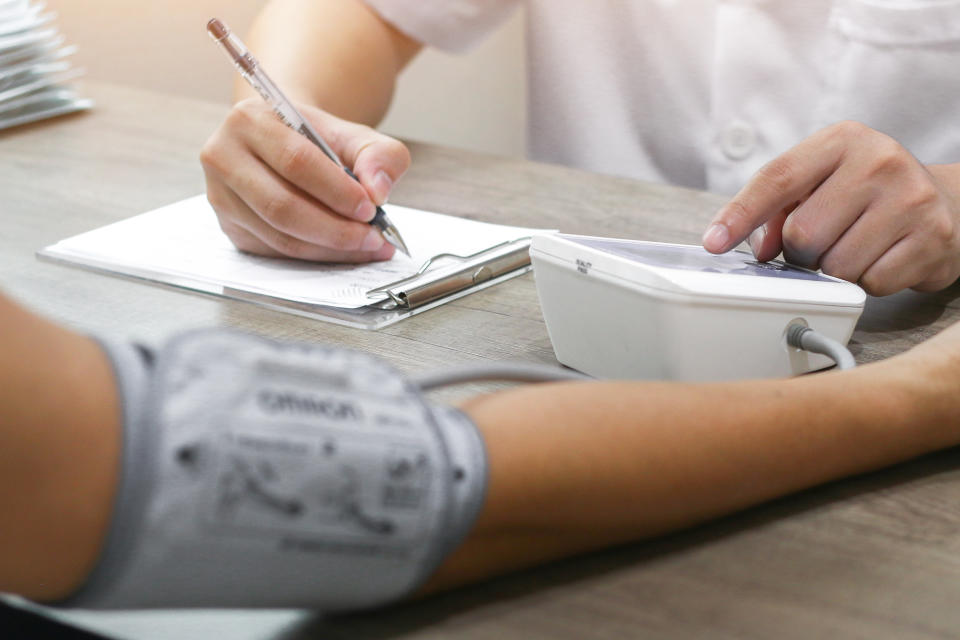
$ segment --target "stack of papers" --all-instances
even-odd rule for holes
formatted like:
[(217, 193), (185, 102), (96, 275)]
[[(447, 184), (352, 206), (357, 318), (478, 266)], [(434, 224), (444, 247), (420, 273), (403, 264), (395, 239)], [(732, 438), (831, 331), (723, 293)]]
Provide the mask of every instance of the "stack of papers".
[(54, 13), (46, 12), (43, 2), (31, 0), (0, 0), (0, 129), (92, 107), (92, 101), (80, 98), (68, 84), (82, 74), (82, 70), (72, 66), (69, 59), (75, 51), (75, 47), (65, 46), (65, 40), (54, 24)]

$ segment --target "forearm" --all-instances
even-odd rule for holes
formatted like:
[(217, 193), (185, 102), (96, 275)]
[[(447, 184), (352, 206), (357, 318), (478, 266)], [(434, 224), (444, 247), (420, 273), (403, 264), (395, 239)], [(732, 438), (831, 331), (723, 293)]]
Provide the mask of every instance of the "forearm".
[(119, 446), (119, 411), (109, 362), (94, 342), (42, 320), (0, 295), (0, 494), (0, 589), (39, 599), (55, 599), (67, 595), (81, 583), (94, 562), (108, 521), (115, 483)]
[(465, 408), (482, 429), (489, 451), (491, 475), (486, 506), (466, 543), (446, 561), (428, 588), (434, 589), (470, 581), (571, 554), (675, 530), (832, 479), (874, 469), (958, 442), (956, 403), (942, 400), (955, 395), (913, 375), (911, 368), (902, 363), (867, 366), (850, 372), (821, 374), (792, 380), (756, 381), (717, 385), (606, 383), (529, 387), (473, 400)]
[[(383, 118), (390, 104), (397, 75), (419, 50), (420, 45), (385, 22), (360, 0), (273, 0), (261, 12), (246, 39), (248, 45), (274, 79), (292, 100), (310, 103), (345, 119), (375, 125)], [(239, 78), (235, 95), (239, 98), (250, 97), (254, 92)]]

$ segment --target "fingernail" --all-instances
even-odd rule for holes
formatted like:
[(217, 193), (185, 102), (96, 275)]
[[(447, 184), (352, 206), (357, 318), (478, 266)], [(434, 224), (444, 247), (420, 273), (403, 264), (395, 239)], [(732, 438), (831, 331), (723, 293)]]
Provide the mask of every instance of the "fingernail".
[(375, 176), (372, 184), (375, 201), (379, 206), (385, 203), (393, 186), (393, 182), (387, 173), (381, 170)]
[(362, 221), (368, 221), (372, 219), (376, 212), (376, 206), (368, 199), (364, 198), (358, 205), (354, 213), (355, 218)]
[(714, 252), (722, 252), (726, 250), (726, 246), (729, 241), (730, 237), (729, 231), (726, 226), (720, 223), (715, 223), (710, 226), (703, 235), (702, 242), (703, 246), (708, 250)]
[(385, 240), (379, 231), (378, 229), (371, 229), (363, 241), (360, 248), (361, 251), (375, 251), (381, 248), (385, 242)]
[(748, 238), (748, 243), (755, 257), (757, 257), (758, 253), (762, 246), (767, 232), (765, 225), (761, 225), (752, 232)]

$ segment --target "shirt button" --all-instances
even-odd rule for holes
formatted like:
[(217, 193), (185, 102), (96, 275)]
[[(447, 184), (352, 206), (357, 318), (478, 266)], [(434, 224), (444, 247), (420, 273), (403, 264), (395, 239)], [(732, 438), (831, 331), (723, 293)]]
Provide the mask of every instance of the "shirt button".
[(733, 160), (741, 160), (746, 158), (751, 155), (756, 148), (757, 144), (757, 135), (755, 129), (749, 125), (741, 121), (734, 121), (726, 127), (721, 136), (721, 146), (724, 153), (727, 157)]

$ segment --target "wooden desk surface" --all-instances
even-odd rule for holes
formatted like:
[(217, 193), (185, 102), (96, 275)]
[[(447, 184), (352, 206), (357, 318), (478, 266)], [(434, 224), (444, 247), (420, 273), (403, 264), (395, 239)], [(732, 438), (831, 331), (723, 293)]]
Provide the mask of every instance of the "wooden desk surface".
[[(69, 621), (119, 637), (332, 638), (588, 638), (631, 637), (684, 638), (940, 638), (960, 635), (960, 454), (951, 450), (874, 474), (841, 481), (666, 538), (566, 561), (412, 604), (331, 621), (301, 611), (229, 612), (70, 613)], [(555, 363), (530, 274), (375, 332), (340, 327), (220, 299), (173, 291), (36, 261), (34, 251), (60, 239), (203, 191), (197, 151), (224, 114), (221, 106), (106, 85), (86, 87), (98, 103), (96, 111), (0, 133), (0, 288), (40, 312), (79, 330), (157, 341), (179, 328), (215, 325), (233, 326), (281, 338), (352, 345), (383, 356), (408, 372), (491, 358)], [(563, 168), (413, 144), (414, 167), (392, 196), (393, 202), (489, 221), (558, 228), (568, 232), (694, 243), (722, 199), (713, 195), (586, 173)], [(928, 337), (958, 317), (957, 288), (936, 295), (907, 292), (870, 302), (851, 343), (860, 363), (888, 357)]]

